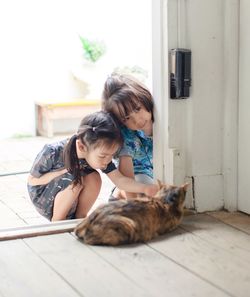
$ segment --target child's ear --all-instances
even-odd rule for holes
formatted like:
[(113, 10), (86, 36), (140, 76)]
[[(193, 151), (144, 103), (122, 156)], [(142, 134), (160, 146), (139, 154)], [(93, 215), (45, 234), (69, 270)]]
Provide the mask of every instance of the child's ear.
[(76, 144), (81, 152), (86, 152), (87, 150), (86, 146), (79, 140), (76, 140)]

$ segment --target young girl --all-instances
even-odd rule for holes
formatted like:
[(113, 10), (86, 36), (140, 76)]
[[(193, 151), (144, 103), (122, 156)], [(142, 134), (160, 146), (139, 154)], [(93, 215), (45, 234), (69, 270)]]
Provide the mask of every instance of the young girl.
[[(153, 129), (153, 99), (151, 94), (147, 88), (131, 77), (123, 75), (113, 74), (105, 81), (102, 101), (103, 109), (113, 114), (119, 121), (121, 125), (121, 130), (124, 140), (124, 144), (118, 155), (119, 159), (119, 169), (121, 173), (128, 177), (133, 178), (138, 181), (149, 184), (153, 184), (153, 165), (152, 161), (153, 145), (152, 135)], [(109, 200), (114, 200), (118, 198), (130, 198), (135, 196), (135, 194), (114, 189), (113, 194)]]
[(69, 140), (64, 140), (56, 143), (45, 145), (41, 152), (37, 156), (35, 160), (28, 179), (28, 190), (32, 201), (40, 214), (53, 221), (74, 218), (81, 218), (85, 217), (97, 198), (101, 187), (101, 179), (99, 174), (95, 169), (100, 169), (107, 174), (113, 183), (120, 188), (126, 191), (154, 195), (158, 188), (155, 184), (151, 186), (136, 182), (120, 173), (112, 162), (112, 158), (122, 144), (122, 138), (117, 124), (110, 114), (100, 111), (87, 116), (81, 122), (77, 134), (72, 136)]

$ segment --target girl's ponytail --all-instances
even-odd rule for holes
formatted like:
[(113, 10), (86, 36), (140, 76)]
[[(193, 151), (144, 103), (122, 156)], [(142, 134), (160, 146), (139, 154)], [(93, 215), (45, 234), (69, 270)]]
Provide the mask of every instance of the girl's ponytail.
[(76, 134), (71, 137), (66, 145), (65, 145), (63, 153), (63, 158), (65, 166), (66, 169), (75, 177), (74, 181), (74, 185), (75, 185), (79, 183), (81, 184), (81, 177), (80, 172), (79, 163), (76, 150), (76, 144), (77, 136)]

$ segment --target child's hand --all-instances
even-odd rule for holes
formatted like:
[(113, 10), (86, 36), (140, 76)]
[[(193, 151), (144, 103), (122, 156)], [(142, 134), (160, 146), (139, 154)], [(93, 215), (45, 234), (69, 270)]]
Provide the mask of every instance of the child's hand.
[(144, 194), (151, 197), (154, 196), (155, 196), (159, 189), (159, 186), (155, 184), (151, 184), (153, 185), (145, 185)]
[(62, 171), (62, 174), (68, 173), (68, 171), (65, 167)]

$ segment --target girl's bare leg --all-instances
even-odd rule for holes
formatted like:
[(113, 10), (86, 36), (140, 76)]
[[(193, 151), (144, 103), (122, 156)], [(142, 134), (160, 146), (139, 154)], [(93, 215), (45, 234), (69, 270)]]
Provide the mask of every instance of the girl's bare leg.
[(69, 185), (66, 189), (62, 191), (57, 194), (54, 201), (53, 214), (51, 221), (65, 220), (73, 204), (78, 198), (79, 195), (83, 188), (83, 186), (79, 185), (73, 187), (73, 185)]
[(101, 183), (102, 183), (100, 175), (98, 172), (94, 172), (84, 177), (83, 181), (84, 187), (80, 194), (78, 198), (78, 203), (76, 213), (76, 218), (83, 218), (87, 216), (87, 214), (96, 200), (99, 194), (101, 187)]

